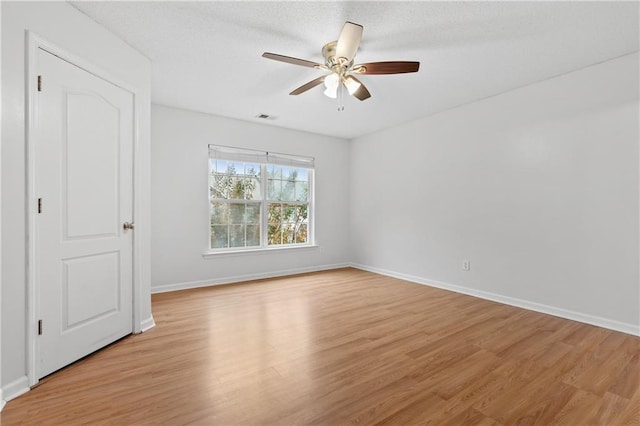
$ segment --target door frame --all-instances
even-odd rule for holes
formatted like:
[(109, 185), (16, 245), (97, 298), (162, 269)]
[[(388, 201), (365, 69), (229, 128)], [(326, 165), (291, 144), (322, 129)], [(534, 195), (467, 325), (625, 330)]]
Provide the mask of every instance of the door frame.
[[(30, 387), (38, 383), (37, 370), (38, 341), (37, 336), (37, 315), (39, 308), (36, 297), (38, 289), (35, 277), (37, 268), (36, 223), (37, 208), (35, 179), (36, 171), (35, 162), (37, 153), (36, 146), (35, 129), (37, 125), (37, 101), (36, 97), (38, 68), (38, 50), (43, 50), (133, 94), (133, 123), (134, 127), (133, 144), (133, 223), (141, 223), (143, 219), (141, 200), (143, 191), (141, 175), (144, 164), (142, 160), (140, 145), (141, 115), (141, 90), (117, 78), (91, 63), (71, 53), (27, 29), (25, 33), (26, 57), (25, 87), (26, 155), (26, 204), (27, 244), (26, 297), (27, 301), (26, 318), (26, 371)], [(133, 236), (132, 316), (132, 333), (139, 333), (151, 327), (143, 328), (141, 315), (144, 296), (142, 292), (142, 277), (144, 253), (142, 243), (144, 239), (140, 234), (141, 227), (137, 226)], [(46, 77), (42, 82), (46, 89)]]

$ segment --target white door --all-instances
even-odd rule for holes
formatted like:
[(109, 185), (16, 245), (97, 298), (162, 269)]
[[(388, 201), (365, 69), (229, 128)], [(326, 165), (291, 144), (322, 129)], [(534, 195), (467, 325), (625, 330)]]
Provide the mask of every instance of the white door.
[(133, 222), (133, 158), (134, 121), (133, 94), (39, 48), (37, 72), (41, 76), (35, 104), (35, 191), (39, 206), (35, 221), (35, 254), (36, 310), (40, 323), (37, 340), (37, 378), (42, 377), (132, 332), (132, 260), (133, 230), (123, 228), (123, 224)]

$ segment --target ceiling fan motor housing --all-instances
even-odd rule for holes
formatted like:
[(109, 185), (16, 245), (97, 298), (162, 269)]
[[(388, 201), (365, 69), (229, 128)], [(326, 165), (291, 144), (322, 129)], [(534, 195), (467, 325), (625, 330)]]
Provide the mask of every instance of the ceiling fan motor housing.
[(322, 49), (322, 54), (325, 60), (325, 64), (327, 68), (336, 73), (340, 75), (344, 75), (349, 68), (353, 65), (353, 60), (347, 62), (347, 59), (345, 58), (336, 57), (336, 53), (337, 41), (333, 41), (324, 45)]

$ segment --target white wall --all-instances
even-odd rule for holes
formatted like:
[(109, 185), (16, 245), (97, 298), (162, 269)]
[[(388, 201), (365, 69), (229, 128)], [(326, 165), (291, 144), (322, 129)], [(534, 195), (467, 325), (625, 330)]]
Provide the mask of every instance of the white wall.
[[(152, 109), (152, 143), (151, 158), (152, 190), (151, 194), (152, 218), (152, 291), (164, 291), (172, 289), (248, 279), (345, 265), (349, 261), (348, 240), (348, 144), (345, 140), (183, 110), (153, 104)], [(209, 227), (208, 190), (208, 143), (315, 157), (316, 242), (320, 247), (263, 252), (256, 254), (226, 255), (204, 259), (201, 254), (208, 249)]]
[[(638, 57), (636, 53), (354, 140), (350, 152), (351, 186), (351, 242), (353, 261), (366, 268), (430, 283), (504, 301), (637, 333), (639, 323), (639, 154)], [(470, 259), (471, 272), (461, 271), (462, 259)]]
[[(2, 331), (2, 385), (5, 398), (10, 398), (26, 387), (26, 275), (25, 146), (25, 29), (30, 30), (52, 43), (108, 72), (112, 76), (140, 90), (140, 101), (136, 106), (140, 114), (140, 150), (141, 170), (148, 169), (149, 154), (149, 118), (150, 62), (139, 53), (67, 3), (59, 2), (26, 3), (2, 1), (2, 11), (2, 244)], [(143, 218), (137, 229), (136, 238), (143, 243), (144, 251), (149, 252), (148, 237), (144, 237), (148, 225), (149, 195), (149, 172), (138, 176), (144, 189), (138, 196), (139, 205)], [(142, 296), (147, 295), (142, 314), (142, 319), (151, 318), (149, 294), (150, 290), (148, 262), (139, 270)]]

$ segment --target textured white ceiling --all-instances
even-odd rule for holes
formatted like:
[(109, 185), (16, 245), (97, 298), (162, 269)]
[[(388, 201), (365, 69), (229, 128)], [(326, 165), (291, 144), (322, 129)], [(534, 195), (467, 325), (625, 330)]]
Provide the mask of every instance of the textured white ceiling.
[[(636, 51), (639, 47), (639, 3), (633, 2), (221, 2), (72, 2), (74, 6), (122, 38), (152, 60), (152, 102), (267, 124), (346, 138), (356, 137)], [(321, 75), (321, 71), (265, 59), (260, 56), (266, 51), (322, 62), (320, 50), (325, 43), (336, 39), (346, 19), (364, 25), (363, 39), (355, 62), (395, 60), (421, 61), (420, 71), (415, 74), (360, 77), (373, 95), (363, 103), (351, 97), (345, 100), (345, 110), (338, 113), (336, 101), (325, 97), (320, 86), (298, 96), (287, 95), (291, 90)], [(275, 116), (274, 120), (260, 120), (254, 117), (261, 113)]]

